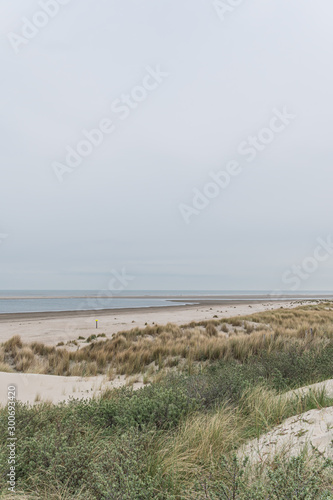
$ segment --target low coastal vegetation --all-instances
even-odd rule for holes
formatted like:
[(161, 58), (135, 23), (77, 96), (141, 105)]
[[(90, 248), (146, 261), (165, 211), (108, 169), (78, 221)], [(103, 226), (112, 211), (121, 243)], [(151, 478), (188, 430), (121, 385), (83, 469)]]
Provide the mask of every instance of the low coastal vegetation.
[(108, 374), (111, 379), (116, 375), (144, 375), (146, 381), (152, 381), (170, 371), (181, 371), (190, 374), (201, 370), (213, 362), (233, 360), (244, 363), (258, 353), (269, 356), (282, 351), (294, 352), (295, 356), (306, 356), (310, 352), (325, 347), (325, 352), (331, 353), (333, 342), (333, 311), (331, 302), (324, 302), (288, 310), (284, 308), (240, 318), (217, 319), (186, 325), (179, 327), (172, 324), (149, 326), (142, 329), (136, 328), (126, 332), (121, 332), (106, 340), (104, 334), (94, 335), (87, 339), (71, 340), (68, 345), (48, 346), (38, 342), (24, 344), (19, 336), (15, 336), (0, 346), (0, 363), (1, 371), (9, 371), (61, 375), (93, 376), (99, 374)]
[[(41, 402), (32, 406), (16, 403), (17, 451), (17, 497), (29, 499), (174, 500), (192, 499), (277, 500), (283, 499), (328, 500), (333, 498), (333, 468), (331, 462), (315, 451), (292, 457), (283, 453), (257, 464), (239, 454), (242, 444), (267, 432), (287, 418), (310, 410), (333, 406), (333, 402), (322, 389), (285, 398), (283, 392), (333, 377), (333, 309), (331, 303), (325, 302), (291, 310), (282, 309), (244, 317), (190, 324), (180, 328), (171, 325), (149, 327), (120, 333), (109, 340), (96, 339), (84, 347), (71, 351), (34, 344), (27, 346), (17, 337), (2, 345), (1, 360), (12, 371), (32, 371), (33, 366), (43, 366), (43, 373), (73, 374), (76, 365), (96, 363), (96, 373), (116, 372), (128, 374), (145, 373), (153, 366), (151, 383), (134, 392), (130, 387), (109, 390), (100, 396), (87, 400), (74, 400), (57, 405)], [(6, 499), (6, 475), (7, 471), (6, 426), (7, 409), (3, 407), (0, 411), (1, 442), (0, 457), (0, 490)], [(32, 351), (32, 363), (23, 369), (18, 353), (28, 349)], [(65, 358), (68, 367), (60, 368)]]

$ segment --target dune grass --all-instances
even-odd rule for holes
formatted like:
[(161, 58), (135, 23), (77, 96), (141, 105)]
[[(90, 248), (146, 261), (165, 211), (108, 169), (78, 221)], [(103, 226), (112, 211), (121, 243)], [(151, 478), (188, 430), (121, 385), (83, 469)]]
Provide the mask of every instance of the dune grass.
[(93, 376), (98, 374), (121, 375), (128, 375), (144, 374), (147, 380), (160, 371), (178, 370), (191, 373), (219, 360), (227, 361), (234, 360), (244, 363), (261, 352), (271, 353), (290, 350), (300, 353), (320, 348), (324, 345), (331, 345), (333, 341), (333, 310), (331, 302), (321, 302), (314, 306), (306, 306), (289, 310), (281, 309), (243, 317), (193, 323), (179, 327), (173, 324), (149, 326), (142, 329), (136, 328), (126, 332), (120, 332), (111, 339), (90, 339), (89, 345), (80, 346), (74, 351), (61, 347), (46, 346), (41, 343), (24, 344), (17, 335), (0, 346), (0, 362), (6, 371), (63, 375)]
[[(333, 377), (333, 309), (331, 303), (324, 302), (313, 306), (302, 307), (292, 310), (276, 310), (244, 317), (196, 323), (179, 327), (173, 325), (155, 326), (120, 333), (107, 340), (96, 339), (87, 345), (74, 351), (33, 343), (26, 346), (18, 336), (1, 345), (0, 360), (8, 370), (58, 374), (107, 373), (111, 370), (133, 376), (143, 372), (152, 383), (137, 391), (127, 388), (107, 390), (101, 397), (82, 401), (74, 400), (57, 405), (40, 402), (33, 406), (16, 403), (17, 451), (17, 490), (22, 492), (16, 498), (61, 500), (78, 499), (153, 500), (213, 499), (260, 500), (289, 498), (328, 500), (333, 498), (333, 465), (320, 456), (274, 457), (271, 462), (256, 466), (239, 458), (237, 452), (243, 443), (268, 431), (289, 417), (312, 409), (333, 406), (333, 401), (322, 391), (284, 395), (289, 390)], [(7, 449), (6, 408), (0, 408), (0, 498), (6, 498)], [(306, 491), (306, 495), (291, 496), (296, 492)]]
[(199, 412), (194, 414), (185, 420), (179, 427), (177, 433), (172, 433), (161, 438), (158, 444), (158, 463), (162, 473), (188, 488), (192, 487), (198, 475), (203, 475), (215, 468), (222, 458), (231, 454), (245, 442), (259, 436), (282, 423), (288, 417), (301, 414), (309, 410), (333, 406), (333, 399), (328, 397), (323, 390), (310, 392), (301, 396), (294, 396), (288, 399), (263, 385), (247, 389), (241, 396), (237, 405), (223, 404), (206, 413)]
[[(17, 449), (18, 477), (18, 488), (27, 494), (27, 498), (95, 499), (149, 499), (224, 498), (247, 499), (244, 491), (233, 497), (213, 495), (224, 488), (241, 488), (227, 474), (228, 468), (233, 467), (249, 475), (243, 478), (242, 490), (252, 487), (256, 475), (263, 475), (266, 471), (252, 471), (234, 459), (236, 450), (246, 441), (267, 431), (288, 417), (315, 408), (333, 405), (333, 401), (322, 392), (285, 398), (264, 384), (254, 385), (239, 393), (232, 405), (222, 392), (219, 403), (214, 402), (209, 409), (199, 397), (193, 398), (190, 376), (171, 379), (134, 392), (127, 388), (110, 391), (100, 399), (72, 402), (55, 406), (45, 403), (33, 407), (17, 404), (17, 437), (20, 445)], [(332, 491), (327, 478), (322, 482), (319, 472), (313, 489)], [(4, 466), (6, 454), (5, 432), (1, 432), (0, 463)], [(328, 477), (333, 478), (332, 469), (322, 460), (317, 466), (320, 472), (324, 463)], [(292, 472), (301, 467), (310, 472), (311, 459), (308, 465), (304, 462), (294, 464)], [(285, 456), (280, 466), (284, 470), (289, 462), (289, 458)], [(0, 480), (0, 489), (4, 487), (6, 466)], [(306, 473), (297, 478), (302, 485)], [(264, 493), (266, 487), (263, 478), (261, 486)], [(5, 426), (5, 419), (1, 418), (1, 428)], [(1, 417), (5, 415), (5, 409), (1, 409)], [(277, 465), (273, 463), (272, 470), (276, 470)], [(257, 496), (266, 500), (271, 497)]]

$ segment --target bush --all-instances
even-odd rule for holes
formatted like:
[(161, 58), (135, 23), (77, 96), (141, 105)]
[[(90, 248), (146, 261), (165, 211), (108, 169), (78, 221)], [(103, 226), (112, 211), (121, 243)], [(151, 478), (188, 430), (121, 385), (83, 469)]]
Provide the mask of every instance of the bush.
[[(50, 498), (50, 492), (65, 485), (67, 494), (71, 497), (88, 499), (92, 498), (105, 499), (161, 499), (172, 498), (163, 493), (163, 481), (156, 467), (152, 477), (149, 472), (152, 459), (152, 447), (151, 442), (154, 434), (147, 431), (143, 432), (133, 427), (126, 431), (117, 433), (105, 432), (105, 429), (97, 429), (95, 421), (79, 421), (77, 413), (78, 407), (74, 404), (55, 406), (45, 404), (32, 408), (18, 404), (16, 408), (17, 428), (16, 470), (17, 488), (29, 492), (39, 493), (42, 498)], [(1, 471), (0, 482), (0, 490), (5, 491), (8, 471), (6, 441), (6, 432), (2, 432), (0, 460)], [(5, 419), (1, 419), (3, 427)]]
[[(136, 391), (126, 388), (109, 391), (102, 398), (83, 401), (72, 400), (67, 404), (54, 405), (42, 403), (33, 407), (16, 403), (17, 470), (17, 489), (33, 493), (31, 498), (62, 498), (115, 500), (172, 499), (220, 499), (255, 500), (309, 499), (332, 500), (332, 468), (330, 462), (310, 462), (304, 457), (279, 460), (255, 470), (233, 458), (225, 458), (216, 465), (221, 454), (230, 453), (245, 437), (258, 434), (287, 416), (301, 411), (303, 403), (307, 407), (325, 405), (325, 401), (305, 399), (293, 406), (285, 401), (278, 407), (276, 393), (333, 377), (333, 339), (319, 338), (314, 342), (298, 342), (298, 337), (281, 343), (258, 336), (259, 341), (247, 346), (245, 354), (238, 352), (236, 343), (224, 358), (199, 374), (167, 376), (164, 380)], [(6, 490), (7, 458), (7, 408), (0, 408), (0, 488)], [(30, 349), (39, 356), (47, 355), (51, 370), (58, 370), (61, 363), (68, 363), (74, 359), (53, 348), (34, 343)], [(20, 356), (28, 361), (29, 353), (17, 336), (4, 344), (3, 360), (11, 362)], [(92, 354), (98, 345), (98, 357), (91, 356), (87, 370), (97, 369), (97, 361), (101, 362), (106, 344), (93, 343), (85, 349)], [(212, 342), (216, 333), (216, 323), (205, 322), (208, 336), (206, 342)], [(217, 345), (214, 359), (221, 359), (221, 347)], [(193, 487), (193, 476), (199, 469), (202, 473)], [(119, 336), (117, 342), (124, 343), (123, 349), (126, 353), (126, 338)], [(151, 332), (157, 336), (161, 327), (156, 326)], [(143, 332), (135, 329), (132, 336), (139, 337)], [(184, 476), (190, 477), (186, 491)], [(178, 465), (178, 474), (171, 472)], [(264, 419), (257, 418), (259, 410)], [(194, 466), (187, 472), (189, 464)]]
[(333, 498), (333, 489), (332, 485), (333, 473), (333, 461), (325, 460), (318, 456), (308, 459), (304, 454), (287, 459), (276, 458), (271, 464), (266, 464), (266, 467), (258, 466), (251, 468), (247, 459), (241, 461), (235, 456), (231, 459), (223, 457), (214, 476), (206, 477), (198, 480), (196, 486), (188, 498), (199, 500), (207, 499), (214, 500), (312, 500), (329, 500)]
[(77, 403), (77, 413), (80, 419), (86, 422), (93, 421), (98, 427), (107, 428), (115, 428), (128, 429), (132, 427), (142, 428), (151, 425), (158, 429), (167, 429), (174, 428), (179, 422), (184, 417), (199, 407), (198, 402), (186, 392), (181, 380), (176, 379), (168, 384), (158, 384), (145, 387), (137, 391), (127, 388), (123, 388), (117, 391), (112, 391), (105, 395), (103, 399), (94, 401), (82, 401)]
[(147, 451), (149, 443), (149, 435), (143, 435), (134, 430), (127, 432), (119, 438), (113, 441), (102, 453), (99, 457), (86, 472), (86, 483), (88, 492), (95, 498), (103, 500), (143, 500), (156, 499), (158, 500), (171, 499), (163, 486), (164, 480), (157, 470), (153, 477), (149, 474), (149, 467), (151, 459)]

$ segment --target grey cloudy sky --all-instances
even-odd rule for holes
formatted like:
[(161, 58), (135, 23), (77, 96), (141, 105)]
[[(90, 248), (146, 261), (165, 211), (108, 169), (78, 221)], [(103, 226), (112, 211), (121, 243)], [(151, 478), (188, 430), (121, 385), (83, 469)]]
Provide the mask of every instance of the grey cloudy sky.
[[(0, 258), (0, 289), (104, 289), (111, 269), (125, 269), (136, 278), (128, 286), (133, 289), (289, 289), (282, 275), (314, 254), (319, 238), (327, 239), (332, 233), (332, 139), (333, 121), (332, 80), (333, 32), (331, 26), (333, 7), (332, 0), (245, 0), (237, 7), (215, 7), (211, 0), (78, 0), (64, 1), (0, 0), (1, 113)], [(82, 131), (95, 129), (104, 118), (112, 121), (113, 131), (74, 168), (66, 164), (66, 152), (85, 139)], [(333, 255), (326, 249), (320, 262), (308, 261), (298, 289), (332, 289)], [(203, 193), (212, 172), (224, 171), (229, 161), (236, 161), (241, 172), (199, 209), (192, 204), (197, 192)], [(295, 117), (277, 133), (262, 132), (271, 122), (275, 112), (284, 110)], [(252, 162), (243, 142), (259, 135), (267, 141), (258, 145)], [(127, 105), (128, 113), (111, 106), (133, 92), (138, 99)], [(149, 78), (150, 90), (142, 91), (142, 81), (159, 67), (164, 76), (159, 81)], [(56, 176), (54, 162), (67, 166), (67, 172)], [(194, 211), (186, 222), (180, 208), (185, 205)]]

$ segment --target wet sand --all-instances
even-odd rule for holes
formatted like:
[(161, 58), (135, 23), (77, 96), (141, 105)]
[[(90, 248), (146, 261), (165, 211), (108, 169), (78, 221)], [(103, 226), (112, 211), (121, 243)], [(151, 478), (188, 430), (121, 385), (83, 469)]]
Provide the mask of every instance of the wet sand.
[[(166, 299), (170, 305), (145, 307), (84, 310), (40, 312), (6, 313), (0, 314), (0, 323), (23, 321), (53, 319), (83, 317), (90, 317), (93, 315), (101, 316), (134, 315), (138, 313), (163, 313), (166, 309), (173, 315), (174, 311), (181, 311), (193, 309), (197, 307), (212, 306), (220, 307), (270, 303), (288, 303), (296, 301), (300, 301), (324, 299), (333, 300), (333, 295), (326, 294), (298, 295), (275, 295), (231, 295), (225, 296), (208, 295), (203, 298), (193, 295), (172, 297), (167, 295), (153, 296), (146, 295), (142, 296), (135, 296), (133, 295), (114, 297), (124, 299), (137, 299), (137, 300), (150, 298), (155, 299)], [(100, 297), (94, 296), (84, 296), (83, 298), (97, 299)], [(13, 297), (2, 297), (0, 300), (11, 300)], [(35, 299), (40, 297), (35, 296), (33, 297), (25, 297), (25, 299)], [(73, 296), (69, 296), (66, 298), (73, 298)], [(51, 296), (48, 298), (57, 298)], [(14, 298), (19, 300), (19, 297)]]
[[(224, 300), (210, 299), (197, 299), (190, 305), (182, 306), (156, 307), (86, 311), (69, 311), (63, 312), (6, 314), (0, 315), (0, 342), (4, 342), (15, 335), (20, 335), (24, 342), (42, 342), (48, 345), (55, 345), (60, 342), (66, 342), (76, 339), (80, 336), (86, 338), (93, 334), (105, 334), (107, 338), (111, 338), (115, 333), (137, 327), (142, 328), (147, 325), (173, 323), (179, 325), (186, 324), (191, 322), (249, 314), (282, 307), (288, 308), (300, 305), (300, 301), (292, 300), (276, 301), (252, 298)], [(96, 319), (98, 319), (98, 329), (96, 329)]]
[[(93, 334), (103, 333), (110, 339), (116, 332), (129, 330), (136, 327), (143, 328), (147, 325), (172, 323), (180, 325), (196, 321), (247, 315), (254, 313), (281, 308), (287, 309), (296, 307), (303, 303), (312, 303), (312, 301), (286, 300), (282, 301), (262, 300), (255, 299), (220, 301), (205, 298), (196, 301), (201, 302), (186, 306), (159, 307), (96, 311), (75, 311), (63, 313), (37, 313), (2, 315), (0, 323), (0, 342), (6, 341), (14, 335), (20, 335), (24, 342), (41, 342), (48, 345), (56, 345), (60, 342), (75, 340), (80, 336), (86, 338)], [(76, 377), (61, 377), (50, 375), (15, 373), (0, 373), (0, 381), (2, 386), (15, 385), (18, 392), (18, 399), (31, 404), (40, 399), (54, 402), (65, 401), (72, 397), (81, 399), (98, 395), (103, 390), (113, 387), (118, 387), (126, 383), (126, 378), (121, 376), (111, 382), (104, 376), (84, 378)], [(0, 396), (0, 405), (6, 403), (6, 394), (3, 390)], [(139, 382), (133, 386), (138, 389), (143, 384)], [(96, 329), (96, 318), (98, 321), (98, 329)], [(80, 346), (88, 344), (81, 341)]]

